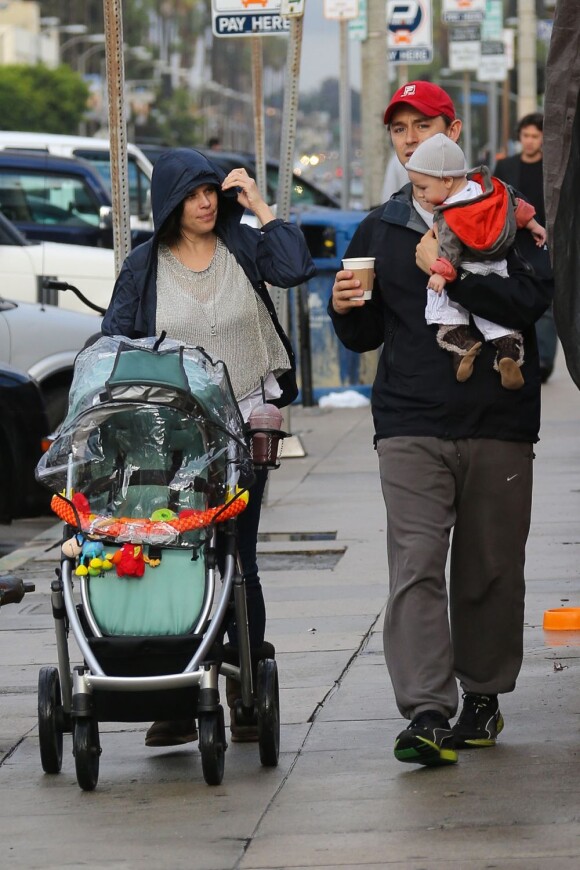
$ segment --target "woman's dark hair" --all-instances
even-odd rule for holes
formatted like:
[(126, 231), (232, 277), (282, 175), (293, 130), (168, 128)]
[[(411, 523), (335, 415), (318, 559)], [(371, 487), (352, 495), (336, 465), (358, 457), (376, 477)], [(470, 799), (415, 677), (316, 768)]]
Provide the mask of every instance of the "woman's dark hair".
[(169, 246), (175, 243), (179, 240), (181, 233), (181, 222), (184, 206), (184, 200), (182, 200), (173, 210), (164, 222), (158, 234), (158, 239), (159, 243)]

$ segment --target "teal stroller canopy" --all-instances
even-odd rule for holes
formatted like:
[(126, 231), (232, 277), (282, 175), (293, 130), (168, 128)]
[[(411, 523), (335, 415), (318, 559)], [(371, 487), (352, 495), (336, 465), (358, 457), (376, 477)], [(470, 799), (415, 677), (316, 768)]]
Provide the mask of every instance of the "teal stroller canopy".
[(253, 468), (245, 437), (244, 426), (224, 362), (214, 362), (199, 348), (185, 347), (173, 341), (151, 338), (131, 340), (116, 336), (102, 338), (77, 356), (67, 416), (37, 467), (37, 478), (75, 507), (76, 525), (86, 532), (120, 541), (191, 545), (196, 534), (192, 529), (209, 525), (222, 507), (253, 481)]

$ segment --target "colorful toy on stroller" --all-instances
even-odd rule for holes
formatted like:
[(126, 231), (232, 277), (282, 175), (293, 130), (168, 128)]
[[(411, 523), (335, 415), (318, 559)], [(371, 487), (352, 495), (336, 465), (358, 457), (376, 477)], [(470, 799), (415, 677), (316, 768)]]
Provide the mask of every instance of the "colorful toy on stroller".
[[(104, 336), (77, 357), (67, 417), (37, 469), (37, 477), (53, 490), (52, 509), (65, 522), (60, 569), (51, 589), (59, 666), (40, 670), (38, 694), (40, 756), (45, 773), (58, 773), (62, 767), (63, 733), (71, 730), (77, 780), (84, 791), (96, 788), (101, 750), (98, 723), (108, 721), (197, 720), (204, 781), (214, 786), (222, 782), (227, 742), (218, 686), (219, 673), (240, 682), (242, 715), (257, 718), (261, 764), (275, 767), (279, 752), (279, 711), (277, 667), (273, 658), (260, 661), (253, 679), (247, 625), (245, 586), (237, 564), (235, 517), (246, 507), (253, 469), (244, 427), (223, 362), (213, 363), (203, 351), (161, 339), (128, 340)], [(238, 629), (239, 664), (225, 663), (223, 645), (226, 624), (233, 611)], [(71, 672), (68, 640), (70, 629), (84, 661)]]

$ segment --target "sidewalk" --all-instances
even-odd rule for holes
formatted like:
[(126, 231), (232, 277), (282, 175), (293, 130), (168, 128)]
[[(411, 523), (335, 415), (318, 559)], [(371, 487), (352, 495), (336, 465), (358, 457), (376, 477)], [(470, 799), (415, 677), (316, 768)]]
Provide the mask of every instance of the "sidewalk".
[(13, 868), (166, 868), (202, 870), (305, 868), (449, 870), (577, 868), (580, 863), (580, 634), (542, 631), (543, 610), (565, 604), (580, 605), (580, 395), (566, 372), (561, 354), (556, 372), (543, 391), (542, 441), (537, 445), (535, 497), (527, 566), (528, 589), (524, 664), (516, 692), (501, 699), (506, 725), (496, 749), (461, 753), (459, 765), (439, 770), (398, 764), (391, 753), (394, 739), (403, 724), (395, 706), (382, 652), (382, 612), (386, 601), (385, 515), (372, 441), (369, 409), (291, 409), (291, 427), (308, 452), (304, 458), (287, 459), (272, 476), (261, 529), (268, 537), (260, 547), (269, 622), (268, 638), (276, 645), (281, 678), (282, 750), (278, 769), (260, 768), (257, 746), (229, 744), (223, 784), (213, 789), (204, 784), (197, 748), (146, 750), (143, 741), (146, 725), (103, 724), (100, 778), (96, 792), (82, 794), (76, 782), (69, 734), (65, 736), (64, 768), (59, 776), (45, 776), (40, 767), (36, 722), (36, 685), (39, 667), (57, 660), (48, 593), (57, 557), (56, 528), (32, 542), (17, 573), (36, 582), (36, 592), (0, 612), (0, 809), (2, 813), (1, 865)]

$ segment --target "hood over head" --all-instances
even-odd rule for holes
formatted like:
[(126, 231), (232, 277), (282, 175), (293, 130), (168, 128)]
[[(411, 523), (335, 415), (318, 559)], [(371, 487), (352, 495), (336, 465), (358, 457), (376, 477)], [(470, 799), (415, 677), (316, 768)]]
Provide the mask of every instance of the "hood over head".
[(230, 221), (239, 223), (245, 210), (238, 202), (236, 190), (221, 191), (221, 185), (226, 176), (224, 171), (197, 150), (189, 148), (176, 148), (164, 152), (154, 164), (151, 185), (151, 197), (153, 218), (156, 235), (175, 208), (197, 187), (203, 184), (214, 184), (218, 191), (218, 215), (217, 226)]

